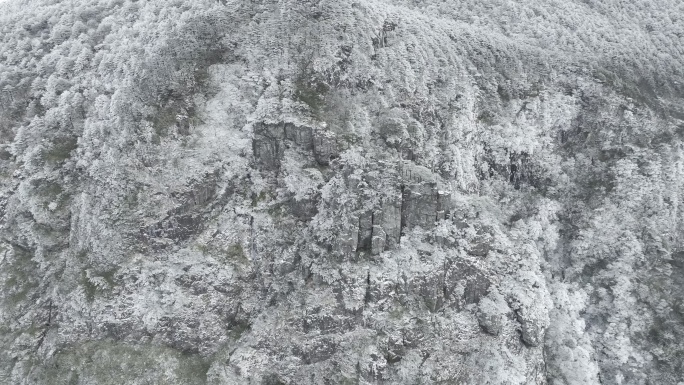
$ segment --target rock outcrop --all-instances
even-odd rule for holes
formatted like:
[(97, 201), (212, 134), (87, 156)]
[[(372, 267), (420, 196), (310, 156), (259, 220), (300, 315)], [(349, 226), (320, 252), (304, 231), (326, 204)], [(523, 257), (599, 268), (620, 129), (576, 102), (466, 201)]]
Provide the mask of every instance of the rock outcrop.
[(262, 385), (375, 384), (675, 384), (684, 382), (683, 254), (684, 148), (681, 6), (676, 0), (624, 4), (616, 0), (556, 2), (552, 5), (531, 1), (296, 0), (94, 1), (0, 0), (0, 209), (0, 384), (258, 384)]

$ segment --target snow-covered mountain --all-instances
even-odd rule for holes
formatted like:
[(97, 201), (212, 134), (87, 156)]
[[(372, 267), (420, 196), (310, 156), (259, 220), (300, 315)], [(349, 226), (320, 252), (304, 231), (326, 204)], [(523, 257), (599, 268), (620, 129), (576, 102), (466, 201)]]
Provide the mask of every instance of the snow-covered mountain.
[(12, 0), (0, 6), (0, 384), (566, 384), (684, 384), (684, 161), (684, 3), (680, 0), (645, 1), (359, 0), (67, 0)]

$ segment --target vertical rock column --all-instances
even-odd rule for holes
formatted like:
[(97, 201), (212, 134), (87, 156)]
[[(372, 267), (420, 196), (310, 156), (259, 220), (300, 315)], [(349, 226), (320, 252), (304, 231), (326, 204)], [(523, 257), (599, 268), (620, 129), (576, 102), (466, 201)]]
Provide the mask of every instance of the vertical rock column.
[(379, 221), (378, 221), (383, 230), (386, 235), (385, 249), (390, 250), (395, 249), (399, 246), (401, 234), (401, 198), (400, 194), (396, 194), (395, 196), (383, 204)]

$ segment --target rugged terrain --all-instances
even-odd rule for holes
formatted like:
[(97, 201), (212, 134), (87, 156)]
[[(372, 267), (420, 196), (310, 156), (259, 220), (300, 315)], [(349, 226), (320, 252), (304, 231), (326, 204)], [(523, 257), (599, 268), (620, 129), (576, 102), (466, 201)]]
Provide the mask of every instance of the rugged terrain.
[(680, 1), (517, 1), (304, 0), (94, 1), (9, 0), (0, 16), (0, 384), (31, 384), (655, 384), (684, 384), (684, 214), (684, 51), (684, 4)]

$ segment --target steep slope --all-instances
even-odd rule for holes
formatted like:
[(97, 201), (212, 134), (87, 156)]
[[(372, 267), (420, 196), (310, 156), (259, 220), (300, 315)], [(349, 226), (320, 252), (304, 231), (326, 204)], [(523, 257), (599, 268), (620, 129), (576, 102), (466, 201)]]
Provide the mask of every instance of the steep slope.
[(682, 230), (683, 55), (682, 2), (549, 2), (348, 1), (21, 1), (0, 18), (0, 265), (0, 383), (147, 384), (677, 384), (684, 381), (684, 253)]

